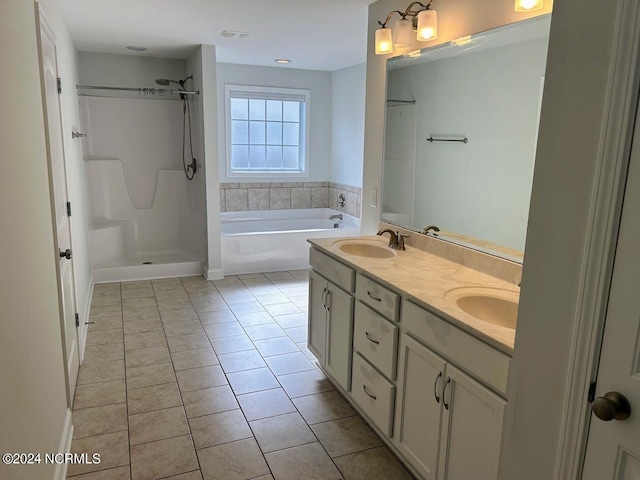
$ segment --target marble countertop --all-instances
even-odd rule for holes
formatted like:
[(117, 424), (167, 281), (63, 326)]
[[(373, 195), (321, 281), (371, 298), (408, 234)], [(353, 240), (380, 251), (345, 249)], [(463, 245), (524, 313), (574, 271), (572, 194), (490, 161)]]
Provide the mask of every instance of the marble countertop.
[(508, 355), (512, 357), (516, 330), (488, 323), (464, 312), (455, 303), (445, 299), (445, 294), (451, 290), (463, 287), (495, 288), (519, 293), (519, 288), (512, 284), (419, 249), (407, 246), (405, 251), (392, 250), (397, 254), (389, 258), (372, 258), (345, 253), (339, 247), (341, 241), (350, 240), (387, 247), (389, 237), (374, 236), (317, 239), (309, 239), (309, 243), (323, 252), (351, 266), (361, 272), (400, 292), (404, 298), (414, 302), (484, 341)]

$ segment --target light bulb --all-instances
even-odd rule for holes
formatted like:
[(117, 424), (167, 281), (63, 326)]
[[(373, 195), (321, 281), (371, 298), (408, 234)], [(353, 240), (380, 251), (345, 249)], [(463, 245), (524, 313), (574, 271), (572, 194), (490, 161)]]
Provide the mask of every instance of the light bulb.
[(543, 0), (515, 0), (514, 10), (518, 12), (528, 12), (538, 10), (543, 8)]
[(435, 40), (437, 37), (437, 11), (429, 9), (419, 12), (417, 20), (417, 39), (420, 41), (424, 41)]
[(375, 53), (379, 55), (391, 53), (393, 52), (393, 44), (391, 28), (383, 27), (375, 30)]

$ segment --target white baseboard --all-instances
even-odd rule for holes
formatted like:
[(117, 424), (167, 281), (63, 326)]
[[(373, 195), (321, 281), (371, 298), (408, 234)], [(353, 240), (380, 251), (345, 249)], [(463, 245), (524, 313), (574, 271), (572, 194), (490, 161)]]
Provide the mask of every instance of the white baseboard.
[[(94, 287), (93, 274), (91, 274), (90, 278), (88, 291), (87, 295), (80, 319), (82, 323), (89, 321), (90, 311), (91, 306)], [(82, 364), (84, 357), (87, 336), (88, 330), (88, 325), (82, 325), (82, 328), (80, 330), (80, 338), (78, 339), (79, 345), (79, 352), (80, 364)]]
[[(57, 453), (66, 453), (71, 451), (71, 445), (73, 437), (73, 432), (74, 428), (72, 422), (72, 413), (70, 409), (67, 409), (63, 431), (59, 448)], [(67, 472), (67, 462), (62, 463), (57, 465), (54, 476), (54, 480), (65, 480)]]
[(206, 271), (205, 276), (207, 280), (219, 280), (224, 278), (223, 272), (222, 269), (208, 269), (207, 267)]

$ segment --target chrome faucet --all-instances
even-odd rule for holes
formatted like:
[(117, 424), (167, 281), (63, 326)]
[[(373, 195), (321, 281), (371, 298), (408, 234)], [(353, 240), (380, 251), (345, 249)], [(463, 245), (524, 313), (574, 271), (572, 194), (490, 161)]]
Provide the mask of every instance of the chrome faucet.
[(385, 233), (389, 233), (390, 235), (388, 247), (393, 249), (400, 250), (405, 250), (405, 244), (404, 239), (409, 237), (409, 235), (404, 235), (399, 232), (395, 232), (390, 229), (386, 229), (378, 231), (377, 235), (382, 235)]
[(341, 214), (330, 215), (329, 219), (332, 220), (336, 219), (343, 220), (343, 215)]
[(433, 235), (433, 236), (437, 236), (437, 234), (435, 234), (441, 230), (436, 226), (434, 225), (429, 225), (431, 226), (427, 226), (420, 232), (423, 234), (427, 235), (430, 233), (434, 234)]

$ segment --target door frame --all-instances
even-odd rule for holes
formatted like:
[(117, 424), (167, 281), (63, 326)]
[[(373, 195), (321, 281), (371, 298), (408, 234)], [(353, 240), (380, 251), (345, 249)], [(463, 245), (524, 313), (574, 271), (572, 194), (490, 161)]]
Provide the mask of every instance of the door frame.
[[(62, 344), (64, 355), (64, 374), (68, 406), (71, 410), (73, 401), (70, 391), (70, 384), (68, 358), (68, 354), (66, 346), (66, 338), (64, 296), (60, 279), (60, 262), (56, 261), (56, 273), (59, 304), (59, 318)], [(56, 73), (60, 73), (57, 43), (56, 35), (40, 4), (35, 1), (35, 10), (38, 56), (41, 70), (43, 62), (40, 37), (41, 31), (47, 35), (55, 47), (55, 59)], [(50, 143), (50, 134), (47, 121), (46, 93), (44, 87), (44, 79), (41, 72), (42, 95), (43, 109), (45, 116), (45, 138), (47, 150), (47, 162), (51, 201), (54, 205), (54, 191), (53, 191)], [(73, 313), (77, 313), (77, 302), (76, 279), (73, 258), (69, 266), (71, 271), (73, 302), (68, 308), (72, 309)], [(64, 168), (65, 192), (68, 201), (69, 195), (68, 186), (69, 182), (67, 164), (67, 151), (63, 135), (61, 142)], [(54, 252), (59, 252), (57, 221), (54, 214), (52, 218), (53, 230)], [(82, 357), (80, 350), (80, 330), (76, 325), (76, 352), (79, 364)], [(59, 93), (57, 99), (59, 110), (59, 120), (62, 134), (64, 135), (64, 125), (62, 111), (62, 106)], [(73, 251), (73, 242), (71, 224), (71, 217), (68, 217), (70, 249)]]
[(636, 0), (618, 0), (612, 54), (606, 98), (604, 121), (602, 125), (599, 151), (588, 216), (586, 251), (586, 259), (581, 268), (576, 314), (574, 319), (567, 377), (562, 413), (563, 422), (560, 428), (560, 435), (554, 479), (581, 479), (591, 415), (590, 404), (586, 402), (591, 384), (597, 379), (599, 359), (611, 281), (634, 128), (636, 120), (640, 82), (640, 6)]

